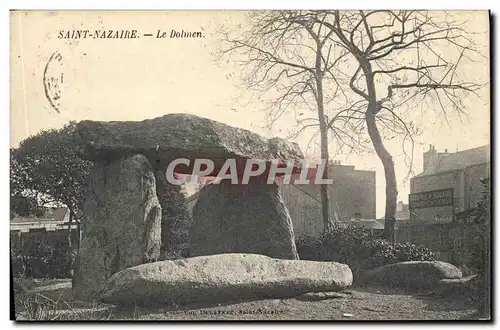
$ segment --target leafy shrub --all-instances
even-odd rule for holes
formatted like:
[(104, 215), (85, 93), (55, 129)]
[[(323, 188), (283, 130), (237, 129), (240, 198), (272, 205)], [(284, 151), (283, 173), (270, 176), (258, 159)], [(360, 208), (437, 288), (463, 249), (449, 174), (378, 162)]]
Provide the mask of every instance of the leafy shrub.
[(436, 260), (436, 254), (424, 246), (410, 243), (392, 243), (388, 240), (382, 239), (367, 229), (350, 226), (334, 226), (317, 238), (307, 237), (299, 237), (296, 243), (298, 252), (301, 259), (309, 260), (330, 261), (334, 261), (344, 263), (350, 266), (353, 272), (355, 277), (362, 271), (394, 263), (406, 261), (432, 261)]
[(71, 277), (71, 261), (68, 241), (49, 241), (42, 239), (35, 238), (30, 240), (24, 245), (22, 249), (11, 248), (12, 270), (14, 277), (27, 278), (25, 277), (42, 278), (66, 278)]
[(296, 239), (296, 245), (297, 251), (301, 259), (306, 260), (314, 260), (317, 258), (318, 252), (321, 246), (321, 241), (317, 238), (309, 236), (304, 235), (300, 236)]

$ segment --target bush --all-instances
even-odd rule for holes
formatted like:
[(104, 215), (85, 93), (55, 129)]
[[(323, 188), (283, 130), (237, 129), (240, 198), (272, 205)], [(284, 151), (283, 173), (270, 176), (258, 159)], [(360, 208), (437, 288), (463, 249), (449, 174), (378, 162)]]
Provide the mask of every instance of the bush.
[(50, 241), (35, 238), (30, 240), (24, 245), (22, 250), (20, 249), (11, 248), (12, 272), (15, 277), (26, 278), (26, 277), (41, 278), (66, 278), (71, 277), (71, 260), (68, 242), (56, 241)]
[(410, 243), (392, 243), (388, 240), (382, 239), (367, 229), (350, 226), (334, 226), (322, 234), (319, 238), (315, 238), (304, 236), (298, 238), (296, 244), (300, 258), (305, 260), (334, 261), (344, 263), (350, 266), (356, 278), (360, 272), (389, 264), (406, 261), (432, 261), (436, 260), (436, 254), (424, 246)]
[(299, 255), (301, 260), (316, 260), (318, 255), (318, 251), (321, 247), (321, 243), (319, 239), (309, 236), (304, 235), (300, 236), (296, 239), (296, 245), (297, 251)]

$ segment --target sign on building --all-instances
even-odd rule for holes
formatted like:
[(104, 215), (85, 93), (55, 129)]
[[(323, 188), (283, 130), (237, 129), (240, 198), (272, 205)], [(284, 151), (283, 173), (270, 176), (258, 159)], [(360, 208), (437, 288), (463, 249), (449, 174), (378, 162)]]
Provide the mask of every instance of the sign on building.
[(409, 197), (409, 210), (417, 209), (434, 207), (449, 206), (454, 206), (454, 191), (452, 187), (448, 189), (442, 189), (423, 192), (410, 194)]

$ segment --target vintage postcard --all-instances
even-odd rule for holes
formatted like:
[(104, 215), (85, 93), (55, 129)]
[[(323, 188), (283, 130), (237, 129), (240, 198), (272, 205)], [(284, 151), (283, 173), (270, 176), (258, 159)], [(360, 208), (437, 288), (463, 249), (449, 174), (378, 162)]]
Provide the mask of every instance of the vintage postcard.
[(66, 11), (14, 10), (10, 12), (10, 240), (13, 320), (332, 320), (336, 321), (397, 320), (491, 320), (490, 12), (484, 11), (367, 10), (331, 10), (217, 11)]

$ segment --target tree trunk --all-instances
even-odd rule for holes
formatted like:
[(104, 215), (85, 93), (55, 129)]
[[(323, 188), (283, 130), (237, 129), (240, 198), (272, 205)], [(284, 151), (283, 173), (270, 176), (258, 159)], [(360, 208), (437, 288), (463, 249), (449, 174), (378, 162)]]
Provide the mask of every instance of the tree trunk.
[(69, 249), (71, 252), (72, 246), (71, 227), (73, 221), (73, 217), (71, 209), (69, 214), (68, 231), (68, 239)]
[(323, 184), (320, 189), (322, 206), (322, 218), (325, 230), (326, 228), (327, 230), (330, 226), (329, 213), (329, 199), (327, 185)]
[(366, 115), (366, 121), (369, 134), (374, 148), (384, 167), (384, 171), (386, 183), (386, 194), (385, 215), (384, 238), (394, 240), (395, 217), (397, 201), (397, 187), (394, 164), (392, 157), (383, 144), (375, 120), (375, 115), (369, 110)]
[(68, 234), (68, 246), (70, 262), (70, 273), (73, 274), (74, 266), (74, 264), (79, 247), (79, 242), (80, 234), (79, 230), (81, 226), (77, 225), (77, 231), (78, 235), (77, 236), (78, 238), (76, 242), (73, 241), (72, 236), (72, 227), (74, 216), (73, 212), (70, 208), (69, 213)]
[[(329, 208), (328, 184), (320, 184), (320, 190), (322, 209), (322, 218), (325, 231), (330, 227)], [(329, 159), (328, 150), (328, 143), (326, 127), (321, 127), (320, 123), (321, 154), (321, 158), (324, 163), (325, 161), (323, 176), (324, 180), (328, 178), (329, 169), (328, 164)], [(321, 121), (324, 122), (324, 119)]]
[[(327, 126), (324, 111), (323, 88), (322, 82), (323, 74), (321, 71), (321, 49), (318, 48), (316, 55), (316, 72), (317, 94), (318, 117), (320, 129), (320, 135), (321, 161), (324, 162), (324, 171), (322, 174), (322, 179), (327, 179), (329, 175), (328, 165), (329, 161), (328, 148), (328, 143)], [(325, 231), (330, 227), (329, 208), (329, 203), (328, 188), (327, 184), (321, 184), (320, 189), (322, 212), (322, 218), (324, 229)]]
[(366, 122), (369, 135), (375, 150), (384, 167), (384, 171), (386, 184), (385, 222), (383, 237), (394, 241), (395, 222), (395, 218), (397, 202), (397, 184), (393, 159), (391, 155), (384, 145), (381, 138), (380, 133), (376, 124), (376, 115), (379, 111), (377, 101), (373, 76), (370, 63), (369, 62), (362, 65), (367, 84), (368, 96), (368, 108), (366, 112)]

